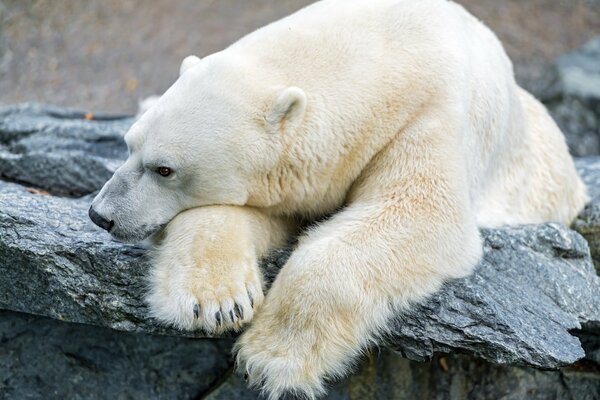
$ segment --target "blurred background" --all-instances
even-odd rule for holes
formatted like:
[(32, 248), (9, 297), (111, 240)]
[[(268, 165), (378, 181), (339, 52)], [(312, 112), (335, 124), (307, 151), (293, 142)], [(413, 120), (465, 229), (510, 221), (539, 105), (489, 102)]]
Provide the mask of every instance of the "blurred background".
[[(0, 104), (33, 101), (115, 113), (134, 113), (139, 99), (163, 92), (176, 79), (180, 61), (189, 54), (203, 56), (222, 49), (242, 36), (267, 23), (284, 16), (308, 4), (311, 0), (206, 0), (202, 1), (188, 0), (97, 0), (75, 1), (39, 0), (0, 0)], [(458, 0), (470, 11), (481, 19), (497, 33), (514, 62), (518, 79), (527, 88), (537, 94), (547, 85), (547, 72), (557, 56), (574, 49), (600, 32), (600, 0)]]

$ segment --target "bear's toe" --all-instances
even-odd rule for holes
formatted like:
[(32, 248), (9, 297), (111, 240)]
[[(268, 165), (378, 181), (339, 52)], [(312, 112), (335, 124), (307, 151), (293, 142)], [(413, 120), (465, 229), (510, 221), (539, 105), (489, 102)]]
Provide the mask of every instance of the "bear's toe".
[(231, 282), (212, 285), (206, 282), (196, 283), (192, 285), (171, 285), (167, 282), (162, 282), (152, 287), (146, 299), (152, 316), (162, 322), (183, 330), (203, 330), (210, 333), (220, 333), (231, 330), (238, 331), (246, 324), (252, 320), (255, 311), (262, 303), (264, 296), (259, 282)]

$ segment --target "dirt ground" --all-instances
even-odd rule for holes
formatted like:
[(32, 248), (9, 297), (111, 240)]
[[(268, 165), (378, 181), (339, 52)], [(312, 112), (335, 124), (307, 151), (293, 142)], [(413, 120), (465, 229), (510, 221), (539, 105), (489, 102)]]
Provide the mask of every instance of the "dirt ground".
[[(267, 23), (292, 12), (311, 2), (307, 0), (145, 0), (95, 0), (79, 1), (57, 0), (0, 0), (0, 105), (26, 101), (44, 102), (98, 111), (130, 113), (135, 110), (139, 99), (164, 91), (176, 78), (180, 60), (192, 53), (202, 56), (221, 49), (245, 34)], [(558, 55), (573, 49), (600, 32), (600, 2), (596, 0), (459, 0), (473, 13), (489, 25), (500, 37), (515, 63), (518, 79), (528, 87), (533, 87)]]

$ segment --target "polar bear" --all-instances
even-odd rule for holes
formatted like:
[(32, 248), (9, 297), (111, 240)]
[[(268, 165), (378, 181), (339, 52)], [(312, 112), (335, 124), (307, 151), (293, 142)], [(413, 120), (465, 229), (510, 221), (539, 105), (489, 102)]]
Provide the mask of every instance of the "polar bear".
[[(224, 50), (201, 59), (192, 56), (185, 59), (178, 80), (133, 125), (124, 137), (131, 154), (94, 200), (89, 212), (92, 220), (122, 241), (138, 241), (151, 236), (156, 240), (148, 299), (151, 314), (162, 322), (183, 329), (214, 331), (237, 330), (252, 320), (235, 345), (238, 366), (247, 373), (250, 384), (261, 387), (271, 399), (290, 392), (313, 398), (325, 393), (324, 381), (344, 375), (357, 355), (384, 333), (391, 317), (438, 290), (444, 281), (469, 275), (483, 254), (479, 228), (548, 221), (570, 222), (587, 201), (586, 190), (576, 172), (563, 137), (543, 106), (515, 83), (511, 64), (495, 35), (460, 6), (445, 0), (323, 0), (250, 34)], [(258, 259), (296, 233), (301, 236), (265, 298)], [(314, 221), (307, 230), (297, 232), (306, 221)]]

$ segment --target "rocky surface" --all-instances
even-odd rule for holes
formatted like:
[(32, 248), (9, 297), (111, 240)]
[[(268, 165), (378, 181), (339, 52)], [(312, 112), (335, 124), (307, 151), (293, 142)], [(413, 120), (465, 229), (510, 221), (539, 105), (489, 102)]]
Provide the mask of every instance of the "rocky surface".
[(157, 337), (124, 333), (94, 326), (69, 324), (36, 316), (0, 311), (0, 399), (185, 399), (195, 398), (210, 390), (231, 368), (230, 352), (231, 340), (195, 340), (171, 337)]
[(131, 118), (123, 116), (97, 115), (80, 111), (43, 106), (33, 104), (0, 108), (0, 178), (48, 190), (56, 194), (75, 196), (91, 193), (103, 185), (126, 157), (127, 152), (122, 136), (132, 122)]
[[(421, 363), (408, 360), (393, 352), (385, 349), (377, 353), (369, 354), (363, 361), (355, 374), (331, 387), (327, 398), (333, 400), (359, 399), (364, 400), (415, 399), (458, 400), (500, 399), (513, 400), (537, 400), (560, 399), (595, 400), (600, 398), (600, 375), (597, 365), (587, 361), (556, 371), (548, 371), (524, 367), (492, 364), (470, 356), (454, 354), (439, 354), (429, 363)], [(236, 375), (229, 375), (225, 381), (204, 397), (208, 400), (250, 400), (258, 398), (258, 394), (247, 390), (241, 378)]]
[[(182, 336), (204, 337), (203, 332), (187, 333), (165, 328), (150, 320), (143, 300), (144, 278), (149, 267), (142, 248), (116, 242), (89, 222), (87, 212), (93, 194), (127, 155), (121, 136), (132, 121), (126, 117), (92, 116), (76, 111), (32, 105), (0, 109), (0, 167), (5, 181), (0, 181), (0, 309), (22, 312), (0, 311), (0, 398), (109, 398), (179, 398), (246, 399), (257, 398), (236, 374), (231, 374), (230, 339), (194, 340)], [(600, 280), (593, 268), (587, 243), (579, 234), (560, 225), (553, 223), (483, 231), (486, 255), (473, 276), (449, 283), (428, 301), (396, 319), (384, 350), (367, 358), (355, 375), (332, 386), (331, 398), (413, 398), (418, 395), (443, 399), (482, 398), (598, 398), (600, 394)], [(589, 242), (594, 256), (600, 255), (600, 210), (600, 156), (577, 160), (578, 169), (589, 186), (592, 201), (573, 225)], [(280, 249), (262, 263), (269, 277), (275, 277), (291, 249)], [(570, 365), (557, 371), (539, 371), (525, 366), (553, 369)]]
[(483, 231), (485, 256), (473, 276), (450, 284), (428, 302), (399, 318), (392, 343), (408, 358), (426, 360), (435, 352), (467, 351), (485, 359), (499, 363), (526, 364), (545, 368), (559, 365), (575, 355), (573, 351), (579, 342), (566, 331), (577, 327), (577, 322), (594, 324), (600, 315), (600, 282), (589, 262), (587, 245), (581, 237), (560, 225), (546, 224), (537, 226), (509, 228)]
[(591, 200), (573, 223), (573, 228), (585, 237), (588, 243), (596, 268), (600, 273), (600, 157), (589, 157), (584, 159), (580, 159), (576, 161), (577, 168), (588, 188), (588, 192)]
[(555, 85), (542, 94), (542, 99), (548, 107), (552, 115), (565, 134), (572, 153), (577, 156), (600, 154), (600, 35), (574, 52), (559, 57), (555, 67)]
[[(486, 256), (472, 277), (451, 283), (422, 306), (398, 318), (395, 334), (389, 343), (407, 357), (416, 360), (426, 360), (436, 352), (458, 351), (471, 353), (494, 362), (523, 364), (551, 368), (569, 364), (584, 356), (579, 341), (568, 332), (592, 321), (600, 321), (600, 282), (591, 265), (586, 242), (577, 234), (560, 225), (547, 224), (484, 231)], [(183, 333), (163, 328), (147, 318), (147, 309), (143, 303), (144, 279), (148, 266), (141, 248), (118, 243), (92, 225), (87, 216), (90, 197), (70, 198), (54, 196), (10, 182), (0, 182), (0, 308), (46, 316), (71, 322), (88, 323), (126, 331), (179, 335), (202, 336), (202, 333)], [(76, 167), (82, 172), (92, 170), (100, 163), (106, 175), (126, 156), (119, 137), (131, 122), (127, 119), (86, 120), (83, 113), (22, 106), (0, 111), (4, 121), (0, 126), (0, 141), (13, 147), (24, 146), (21, 155), (35, 154), (42, 163), (58, 154), (73, 152), (80, 156), (79, 161), (66, 161), (61, 171)], [(66, 181), (54, 170), (44, 168), (45, 175), (29, 175), (27, 180), (13, 175), (10, 179), (49, 189)], [(274, 273), (285, 260), (289, 251), (278, 251), (264, 265)], [(103, 182), (103, 175), (96, 175), (88, 181), (88, 191), (98, 189)], [(52, 151), (40, 151), (47, 141), (61, 138)], [(588, 180), (592, 178), (595, 164), (591, 161), (587, 164)]]
[[(486, 255), (474, 275), (466, 279), (450, 283), (424, 305), (399, 319), (391, 345), (396, 346), (406, 357), (417, 360), (429, 359), (436, 351), (467, 351), (494, 362), (523, 364), (551, 368), (569, 364), (584, 356), (579, 343), (568, 331), (590, 321), (600, 321), (600, 280), (593, 269), (585, 239), (557, 223), (483, 231)], [(151, 333), (200, 336), (201, 333), (184, 333), (163, 328), (147, 317), (147, 309), (143, 303), (144, 279), (148, 266), (141, 248), (115, 242), (105, 233), (93, 227), (87, 216), (90, 197), (72, 199), (31, 193), (24, 186), (0, 181), (0, 308), (42, 315), (66, 321), (93, 324), (120, 330)], [(271, 271), (276, 270), (286, 259), (288, 251), (278, 251), (265, 265)]]
[[(229, 355), (231, 340), (199, 340), (131, 334), (80, 324), (68, 324), (45, 318), (4, 311), (0, 315), (0, 398), (5, 400), (38, 399), (178, 399), (251, 400), (259, 398), (259, 394), (247, 389), (242, 378), (232, 372), (232, 361)], [(350, 377), (333, 385), (327, 398), (332, 400), (417, 399), (457, 400), (470, 399), (537, 399), (594, 400), (600, 397), (600, 364), (598, 358), (600, 343), (597, 336), (580, 336), (588, 358), (554, 372), (524, 367), (492, 364), (471, 356), (452, 354), (437, 354), (429, 364), (411, 361), (388, 349), (371, 352)]]

